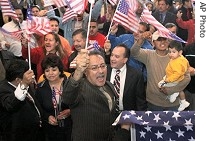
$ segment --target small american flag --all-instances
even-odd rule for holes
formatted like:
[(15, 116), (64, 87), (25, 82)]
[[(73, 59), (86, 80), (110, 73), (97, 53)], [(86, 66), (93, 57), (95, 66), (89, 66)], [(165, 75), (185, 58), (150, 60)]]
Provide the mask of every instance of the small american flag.
[(84, 0), (68, 0), (69, 3), (71, 8), (77, 13), (79, 14), (83, 13), (83, 12), (85, 9), (86, 4), (85, 6), (86, 1)]
[(28, 24), (28, 29), (26, 30), (27, 34), (31, 34), (35, 33), (40, 35), (44, 35), (50, 32), (51, 32), (50, 26), (49, 23), (49, 19), (45, 17), (36, 17), (32, 16), (32, 20), (28, 20), (28, 22), (31, 24)]
[(52, 89), (52, 101), (54, 109), (57, 109), (57, 106), (56, 93), (54, 86)]
[(21, 40), (23, 31), (21, 30), (13, 32), (9, 32), (4, 29), (0, 27), (0, 31), (5, 38), (8, 38), (6, 37), (11, 38), (15, 40), (20, 41)]
[(98, 42), (94, 42), (94, 43), (87, 47), (87, 50), (91, 51), (94, 50), (99, 50), (100, 49), (100, 45), (99, 47)]
[(133, 123), (135, 126), (134, 130), (135, 130), (132, 135), (134, 135), (132, 141), (195, 141), (195, 111), (180, 111), (182, 112), (174, 111), (123, 111), (118, 117), (114, 123), (113, 124), (113, 125), (125, 123)]
[(69, 68), (76, 68), (76, 56), (75, 58), (70, 64)]
[(85, 9), (86, 4), (86, 0), (67, 0), (68, 9), (67, 7), (66, 11), (63, 16), (62, 23), (64, 23), (68, 21), (70, 19), (76, 16), (78, 15), (76, 14), (80, 14), (83, 13), (83, 12)]
[(137, 32), (139, 28), (139, 24), (137, 19), (134, 13), (131, 9), (128, 4), (125, 0), (120, 0), (120, 1), (117, 8), (115, 13), (113, 17), (113, 21), (118, 23), (125, 27), (133, 32)]
[(70, 19), (74, 17), (77, 17), (77, 14), (73, 9), (67, 8), (65, 13), (64, 14), (62, 19), (62, 23), (65, 23), (66, 22)]
[(4, 16), (9, 16), (13, 18), (18, 21), (19, 21), (19, 20), (15, 11), (12, 5), (11, 4), (10, 0), (0, 0), (0, 4), (2, 12)]

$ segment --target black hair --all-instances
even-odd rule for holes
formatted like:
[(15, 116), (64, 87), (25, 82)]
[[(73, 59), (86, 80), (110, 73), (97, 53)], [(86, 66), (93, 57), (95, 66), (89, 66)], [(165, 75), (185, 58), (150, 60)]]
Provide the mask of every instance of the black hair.
[(191, 0), (182, 0), (182, 3), (184, 6), (185, 2), (189, 2)]
[(40, 12), (41, 9), (39, 5), (32, 5), (31, 9), (34, 8), (40, 9), (39, 10)]
[(165, 26), (167, 28), (177, 27), (176, 24), (172, 23), (166, 23)]
[(57, 67), (58, 67), (59, 71), (60, 73), (61, 71), (60, 77), (64, 77), (64, 72), (63, 65), (62, 61), (60, 57), (54, 54), (47, 54), (49, 55), (45, 56), (46, 57), (42, 60), (41, 65), (43, 72), (46, 71), (44, 70), (50, 67), (54, 67), (52, 68)]
[(57, 21), (58, 25), (59, 23), (59, 22), (58, 18), (54, 17), (52, 17), (48, 19), (50, 20), (48, 21)]
[(95, 55), (99, 55), (103, 57), (105, 62), (105, 57), (104, 53), (100, 52), (102, 51), (97, 50), (93, 50), (89, 52), (89, 56)]
[(145, 22), (141, 22), (138, 24), (145, 26), (146, 27), (146, 31), (150, 31), (150, 25)]
[(83, 39), (87, 39), (87, 31), (86, 30), (81, 28), (82, 29), (78, 29), (73, 32), (72, 37), (77, 36), (75, 35), (81, 34), (83, 38)]
[(178, 51), (182, 51), (181, 50), (183, 51), (183, 47), (181, 42), (174, 40), (172, 40), (169, 45), (169, 48), (174, 48)]
[(115, 47), (121, 47), (125, 49), (125, 53), (124, 56), (125, 58), (129, 58), (130, 56), (130, 50), (127, 46), (127, 45), (122, 43), (120, 44), (119, 44)]
[(170, 5), (170, 2), (167, 0), (158, 0), (158, 4), (160, 1), (165, 1), (166, 6), (167, 5)]
[(17, 78), (18, 78), (22, 79), (24, 74), (28, 69), (29, 71), (29, 67), (28, 62), (25, 61), (20, 59), (14, 59), (13, 61), (12, 59), (6, 70), (6, 80), (8, 80), (10, 82), (16, 79)]

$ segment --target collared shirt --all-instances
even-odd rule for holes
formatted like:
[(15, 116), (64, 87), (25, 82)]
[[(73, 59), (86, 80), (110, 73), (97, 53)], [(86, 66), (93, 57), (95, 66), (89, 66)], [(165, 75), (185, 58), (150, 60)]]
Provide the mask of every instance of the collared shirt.
[[(124, 88), (126, 76), (127, 68), (126, 67), (126, 63), (120, 70), (120, 74), (119, 72), (120, 78), (120, 89), (119, 102), (119, 106), (120, 110), (123, 110), (123, 98)], [(115, 74), (116, 76), (116, 71), (120, 69), (114, 69), (113, 67), (111, 74), (110, 82), (113, 84), (114, 84)]]

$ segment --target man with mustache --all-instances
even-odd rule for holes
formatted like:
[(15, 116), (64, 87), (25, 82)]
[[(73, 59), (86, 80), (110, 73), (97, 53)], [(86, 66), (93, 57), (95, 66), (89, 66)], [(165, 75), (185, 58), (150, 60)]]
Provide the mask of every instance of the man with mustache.
[[(69, 77), (65, 84), (63, 88), (63, 92), (62, 97), (64, 103), (69, 105), (71, 112), (72, 119), (73, 123), (72, 132), (72, 141), (111, 141), (114, 136), (115, 131), (112, 125), (115, 119), (118, 115), (115, 110), (116, 100), (116, 94), (113, 85), (108, 81), (106, 81), (107, 71), (107, 67), (105, 61), (104, 55), (100, 51), (96, 50), (92, 51), (89, 54), (87, 49), (82, 49), (77, 56), (75, 73)], [(117, 131), (128, 131), (122, 133), (125, 134), (126, 138), (123, 138), (128, 140), (129, 136), (129, 131), (126, 129), (120, 129)]]

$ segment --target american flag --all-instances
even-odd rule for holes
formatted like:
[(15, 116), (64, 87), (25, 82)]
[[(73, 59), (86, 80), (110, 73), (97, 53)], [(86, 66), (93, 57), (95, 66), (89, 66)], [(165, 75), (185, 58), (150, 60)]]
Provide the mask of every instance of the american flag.
[(68, 21), (70, 19), (76, 16), (78, 15), (76, 14), (80, 14), (84, 12), (83, 11), (85, 10), (86, 2), (87, 4), (86, 0), (67, 0), (68, 9), (67, 7), (66, 11), (63, 16), (62, 23), (64, 23)]
[(8, 31), (0, 27), (0, 31), (2, 35), (6, 38), (8, 37), (18, 41), (20, 41), (22, 37), (22, 32), (24, 32), (20, 30), (18, 31), (12, 32), (8, 32)]
[(15, 11), (12, 5), (11, 4), (10, 0), (0, 0), (0, 4), (2, 12), (4, 16), (9, 16), (13, 18), (18, 21), (19, 21), (19, 20)]
[(135, 13), (136, 9), (137, 11), (138, 5), (137, 0), (126, 0), (126, 1), (129, 5), (132, 11)]
[(131, 9), (128, 4), (125, 0), (120, 0), (120, 1), (117, 8), (115, 13), (113, 17), (113, 21), (120, 24), (133, 32), (137, 32), (139, 28), (139, 24), (137, 19), (134, 13)]
[(113, 124), (113, 125), (125, 123), (133, 123), (135, 126), (135, 137), (131, 140), (134, 141), (195, 141), (195, 111), (180, 111), (182, 112), (174, 111), (123, 111), (116, 120)]
[(100, 49), (100, 45), (99, 47), (98, 42), (94, 42), (94, 43), (88, 46), (87, 49), (88, 50), (90, 51), (95, 50), (99, 50)]
[(76, 70), (76, 56), (74, 59), (70, 64), (69, 68), (75, 68)]
[(186, 41), (185, 41), (173, 33), (165, 27), (154, 18), (146, 7), (145, 7), (140, 18), (140, 21), (145, 22), (152, 25), (158, 30), (161, 37), (165, 37), (170, 39), (179, 41), (180, 42), (186, 43)]
[(66, 22), (70, 19), (74, 17), (77, 17), (77, 14), (73, 9), (67, 8), (65, 13), (64, 14), (62, 19), (62, 23), (65, 23)]
[(53, 0), (53, 1), (58, 8), (63, 7), (67, 5), (66, 0)]
[(56, 93), (54, 86), (52, 89), (52, 101), (54, 109), (57, 110), (57, 106)]
[(50, 24), (49, 23), (49, 19), (46, 17), (34, 17), (33, 15), (31, 27), (28, 29), (30, 34), (35, 33), (41, 35), (45, 35), (50, 32), (51, 32)]
[(30, 35), (34, 33), (35, 33), (39, 35), (44, 35), (50, 32), (51, 32), (50, 26), (49, 23), (49, 19), (46, 17), (42, 17), (32, 16), (32, 13), (31, 8), (32, 7), (28, 6), (27, 13), (27, 28), (26, 32), (29, 36)]

